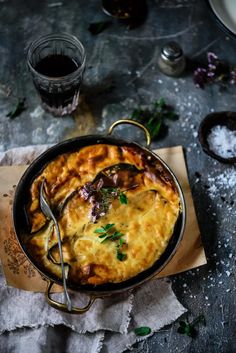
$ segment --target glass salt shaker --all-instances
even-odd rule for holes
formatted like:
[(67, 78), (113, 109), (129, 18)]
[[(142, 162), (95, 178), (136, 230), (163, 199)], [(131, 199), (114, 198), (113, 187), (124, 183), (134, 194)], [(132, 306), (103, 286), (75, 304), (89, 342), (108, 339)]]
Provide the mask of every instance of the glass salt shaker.
[(159, 56), (158, 61), (158, 66), (161, 72), (165, 74), (166, 75), (176, 77), (180, 76), (184, 71), (186, 66), (186, 60), (182, 50), (178, 43), (174, 42), (168, 42), (162, 49)]

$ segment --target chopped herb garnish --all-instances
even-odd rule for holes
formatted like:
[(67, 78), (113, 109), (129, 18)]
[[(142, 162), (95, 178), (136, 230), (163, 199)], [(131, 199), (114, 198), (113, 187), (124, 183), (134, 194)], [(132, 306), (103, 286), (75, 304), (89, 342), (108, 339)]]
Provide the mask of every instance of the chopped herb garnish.
[(19, 99), (16, 105), (13, 109), (13, 110), (9, 112), (6, 116), (12, 119), (18, 116), (26, 109), (25, 102), (26, 99), (24, 97), (23, 99)]
[(111, 21), (102, 21), (98, 22), (90, 23), (90, 24), (88, 28), (89, 31), (94, 35), (96, 35), (100, 33), (106, 29), (111, 25)]
[(178, 333), (187, 335), (188, 336), (192, 338), (195, 338), (197, 335), (197, 331), (195, 327), (195, 325), (198, 323), (202, 323), (205, 327), (206, 325), (205, 317), (203, 315), (199, 315), (192, 323), (190, 323), (186, 320), (187, 321), (180, 321), (179, 323), (179, 327), (177, 331)]
[(126, 258), (126, 254), (121, 252), (119, 248), (117, 250), (117, 259), (120, 261), (124, 261)]
[(125, 240), (122, 238), (120, 238), (119, 243), (120, 244), (116, 246), (119, 247), (120, 246), (121, 247), (124, 243), (125, 245)]
[[(104, 229), (100, 228), (97, 229), (93, 232), (98, 233), (104, 233)], [(101, 237), (100, 235), (99, 237)]]
[(134, 330), (136, 335), (139, 336), (145, 336), (151, 333), (151, 329), (152, 328), (148, 327), (143, 326), (143, 327), (134, 328), (136, 329)]
[[(108, 211), (112, 203), (112, 201), (118, 198), (122, 204), (127, 204), (127, 198), (123, 191), (116, 187), (98, 187), (98, 185), (94, 185), (91, 183), (87, 183), (81, 188), (80, 193), (84, 200), (90, 200), (92, 205), (91, 214), (91, 218), (92, 222), (96, 222), (98, 218), (104, 216)], [(103, 229), (97, 231), (97, 233), (101, 233), (105, 230)]]
[(107, 225), (103, 226), (102, 227), (95, 230), (95, 233), (103, 233), (107, 231), (112, 228), (115, 224), (105, 224)]
[(122, 233), (118, 231), (114, 231), (112, 228), (116, 225), (114, 224), (105, 224), (107, 225), (100, 227), (102, 228), (98, 228), (93, 232), (99, 234), (99, 238), (102, 239), (101, 243), (103, 243), (109, 240), (112, 241), (119, 241), (116, 246), (117, 250), (117, 258), (119, 261), (123, 261), (126, 257), (126, 254), (121, 252), (120, 249), (124, 244), (126, 244), (124, 239), (122, 238), (125, 234)]
[(160, 132), (160, 130), (163, 125), (165, 120), (169, 119), (173, 120), (177, 118), (177, 116), (172, 107), (168, 106), (163, 98), (158, 99), (160, 100), (155, 101), (151, 110), (134, 109), (133, 113), (131, 115), (131, 119), (136, 120), (144, 124), (149, 131), (151, 135), (151, 138), (156, 138)]
[(128, 202), (126, 195), (122, 192), (120, 192), (119, 199), (120, 203), (123, 204), (127, 204)]

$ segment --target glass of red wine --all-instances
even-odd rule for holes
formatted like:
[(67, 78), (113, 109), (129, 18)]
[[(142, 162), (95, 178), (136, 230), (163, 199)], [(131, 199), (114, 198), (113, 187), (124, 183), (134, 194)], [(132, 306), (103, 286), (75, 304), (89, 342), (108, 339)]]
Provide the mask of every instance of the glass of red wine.
[(28, 50), (27, 63), (32, 76), (35, 87), (41, 98), (42, 104), (45, 109), (56, 116), (63, 116), (72, 113), (78, 107), (80, 89), (84, 71), (86, 59), (85, 50), (81, 42), (74, 36), (67, 34), (51, 34), (43, 36), (31, 43), (31, 44)]

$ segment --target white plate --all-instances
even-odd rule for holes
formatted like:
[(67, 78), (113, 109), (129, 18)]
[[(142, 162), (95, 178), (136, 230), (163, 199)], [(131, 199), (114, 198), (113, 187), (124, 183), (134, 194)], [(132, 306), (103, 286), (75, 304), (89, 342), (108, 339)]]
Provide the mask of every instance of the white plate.
[(214, 13), (218, 19), (224, 26), (227, 29), (233, 34), (236, 35), (236, 0), (208, 0), (211, 7)]

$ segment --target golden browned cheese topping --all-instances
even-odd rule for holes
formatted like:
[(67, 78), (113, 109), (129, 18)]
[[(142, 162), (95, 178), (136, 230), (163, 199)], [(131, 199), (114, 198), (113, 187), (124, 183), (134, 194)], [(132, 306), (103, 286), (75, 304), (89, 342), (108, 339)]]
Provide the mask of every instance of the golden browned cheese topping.
[(107, 283), (118, 283), (133, 277), (152, 266), (160, 257), (165, 250), (172, 235), (178, 216), (181, 211), (179, 195), (174, 182), (168, 171), (152, 156), (145, 153), (138, 147), (129, 145), (120, 147), (112, 145), (99, 144), (82, 148), (78, 151), (61, 155), (47, 165), (41, 173), (34, 181), (30, 189), (31, 197), (30, 203), (27, 211), (31, 227), (32, 236), (26, 241), (26, 246), (38, 265), (49, 273), (61, 279), (61, 272), (59, 252), (56, 233), (52, 221), (46, 219), (40, 210), (39, 197), (39, 190), (43, 179), (46, 184), (46, 197), (58, 221), (63, 245), (63, 255), (67, 270), (69, 280), (75, 284), (90, 284), (95, 285)]

